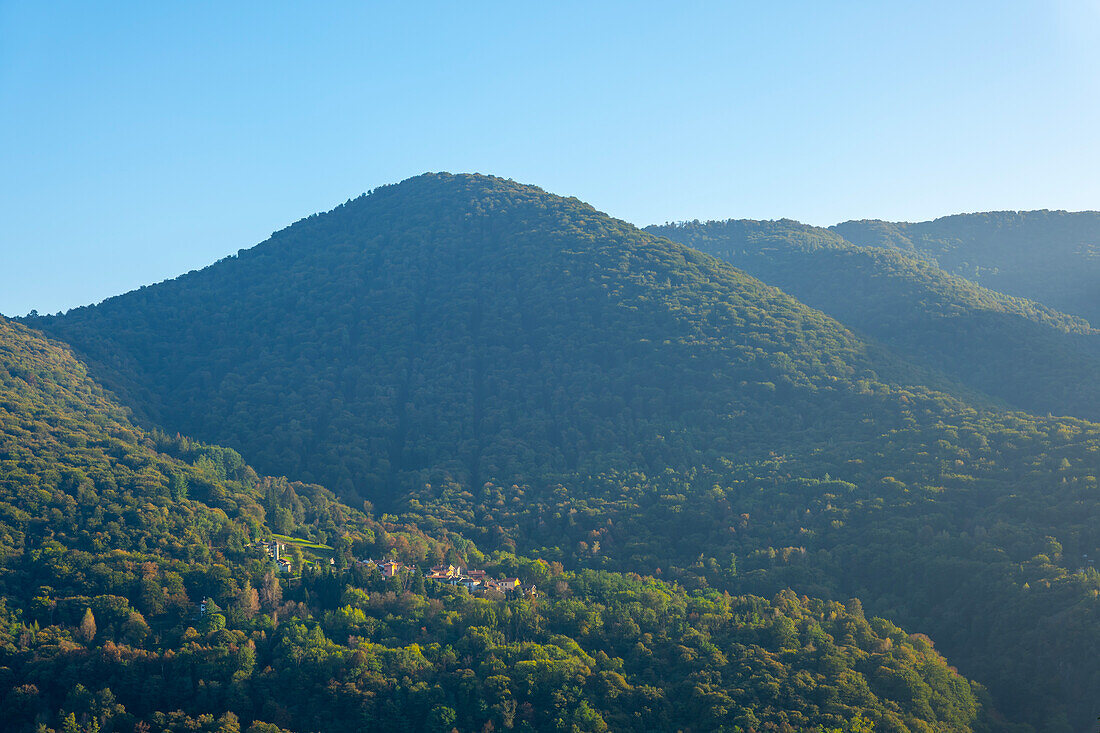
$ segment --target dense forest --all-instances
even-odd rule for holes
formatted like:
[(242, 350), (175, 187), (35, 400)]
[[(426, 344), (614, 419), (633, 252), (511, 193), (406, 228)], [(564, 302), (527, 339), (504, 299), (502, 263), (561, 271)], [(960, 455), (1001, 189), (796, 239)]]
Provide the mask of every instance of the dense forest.
[(1062, 311), (1084, 317), (1096, 326), (1100, 320), (1100, 211), (1073, 212), (1040, 210), (1020, 212), (1010, 211), (947, 216), (932, 221), (917, 223), (870, 220), (845, 222), (831, 228), (856, 245), (897, 248), (927, 258), (946, 270), (972, 280), (994, 290), (1035, 300)]
[(854, 246), (834, 232), (789, 221), (729, 221), (648, 227), (649, 231), (714, 255), (818, 308), (851, 328), (902, 352), (907, 359), (945, 373), (959, 382), (1016, 408), (1037, 414), (1071, 415), (1094, 420), (1100, 417), (1100, 333), (1080, 318), (1069, 316), (1029, 300), (996, 293), (956, 275), (952, 275), (915, 255), (894, 250)]
[[(342, 504), (322, 488), (258, 476), (234, 451), (138, 428), (65, 347), (0, 318), (0, 690), (6, 731), (339, 731), (372, 729), (463, 730), (681, 730), (966, 731), (989, 725), (984, 691), (952, 671), (922, 635), (910, 635), (884, 619), (865, 616), (859, 603), (816, 600), (784, 590), (771, 599), (684, 587), (635, 574), (580, 570), (500, 552), (485, 557), (471, 542), (440, 528), (432, 537), (397, 521), (381, 522)], [(466, 590), (426, 582), (420, 566), (441, 561), (475, 562), (499, 574), (517, 574), (542, 590), (536, 597), (473, 596)], [(284, 576), (254, 543), (272, 536), (271, 521), (324, 549), (310, 562), (297, 550), (297, 573)], [(356, 560), (367, 554), (399, 558), (418, 569), (389, 579)]]
[[(261, 245), (186, 276), (62, 315), (26, 321), (72, 346), (91, 374), (133, 411), (152, 452), (192, 467), (175, 469), (191, 498), (235, 518), (218, 500), (265, 511), (237, 540), (242, 547), (271, 529), (327, 546), (484, 563), (545, 588), (538, 602), (467, 598), (432, 586), (393, 588), (322, 567), (283, 588), (279, 623), (225, 621), (238, 650), (252, 640), (257, 661), (245, 693), (223, 675), (207, 707), (289, 728), (318, 728), (308, 710), (265, 710), (261, 685), (278, 683), (353, 716), (429, 715), (400, 719), (408, 727), (661, 728), (754, 730), (804, 728), (1087, 730), (1100, 712), (1100, 576), (1099, 425), (1004, 410), (1017, 399), (987, 387), (996, 370), (970, 377), (943, 358), (911, 358), (912, 344), (889, 342), (864, 322), (850, 327), (724, 261), (615, 220), (580, 202), (502, 179), (438, 174), (388, 186), (291, 226)], [(878, 296), (885, 319), (910, 319), (918, 329), (959, 310), (974, 318), (958, 341), (993, 331), (992, 341), (963, 354), (1006, 354), (1022, 326), (1058, 344), (1095, 336), (1087, 323), (1036, 304), (997, 295), (902, 255), (861, 250), (819, 231), (820, 249), (844, 251), (871, 282), (888, 272)], [(233, 556), (215, 561), (237, 580), (221, 596), (194, 585), (226, 609), (247, 578), (253, 590), (264, 582), (262, 558)], [(292, 616), (333, 644), (277, 656)], [(784, 656), (796, 642), (791, 634), (759, 632), (769, 615), (789, 619), (805, 657)], [(1035, 366), (1077, 381), (1092, 368), (1083, 350), (1079, 361)], [(961, 672), (991, 692), (950, 673), (920, 633), (928, 633)], [(159, 633), (150, 637), (200, 644), (179, 621)], [(425, 660), (385, 657), (378, 646), (414, 645)], [(899, 658), (897, 675), (876, 676), (875, 653)], [(140, 701), (124, 703), (133, 716), (172, 712)], [(486, 639), (463, 646), (465, 627), (484, 627)], [(492, 623), (473, 622), (486, 602), (495, 603)], [(492, 691), (498, 674), (507, 677), (507, 701)], [(516, 618), (533, 618), (527, 636), (515, 636)], [(839, 699), (820, 689), (850, 678)], [(71, 712), (55, 697), (35, 710)], [(320, 688), (298, 680), (299, 674), (326, 678)], [(858, 625), (847, 636), (831, 620)], [(675, 600), (654, 607), (653, 592)]]

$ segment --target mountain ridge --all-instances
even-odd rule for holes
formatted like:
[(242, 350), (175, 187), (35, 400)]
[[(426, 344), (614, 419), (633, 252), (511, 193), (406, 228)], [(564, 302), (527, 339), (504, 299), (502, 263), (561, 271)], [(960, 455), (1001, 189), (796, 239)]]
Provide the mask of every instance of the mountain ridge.
[(858, 245), (890, 247), (912, 252), (932, 261), (944, 269), (971, 279), (994, 290), (1034, 299), (1062, 311), (1081, 316), (1096, 324), (1100, 319), (1100, 294), (1095, 283), (1100, 276), (1100, 211), (1035, 210), (959, 214), (916, 223), (869, 220), (843, 222), (829, 228)]
[(859, 332), (901, 351), (906, 358), (944, 372), (951, 378), (1013, 406), (1037, 414), (1065, 414), (1100, 419), (1100, 393), (1093, 388), (1092, 375), (1100, 374), (1100, 333), (1081, 318), (1060, 313), (1038, 303), (994, 292), (897, 250), (855, 246), (833, 232), (786, 220), (767, 222), (731, 220), (649, 228), (653, 232), (714, 254), (825, 312)]

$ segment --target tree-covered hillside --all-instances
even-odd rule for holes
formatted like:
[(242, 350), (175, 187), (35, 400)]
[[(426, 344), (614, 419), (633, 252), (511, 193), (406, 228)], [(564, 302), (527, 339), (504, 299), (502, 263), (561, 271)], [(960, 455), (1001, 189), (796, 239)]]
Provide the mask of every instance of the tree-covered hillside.
[[(257, 476), (233, 451), (143, 430), (130, 423), (126, 410), (95, 385), (67, 348), (0, 317), (0, 694), (4, 731), (213, 731), (483, 730), (691, 730), (968, 731), (989, 723), (980, 701), (983, 693), (947, 666), (925, 637), (909, 635), (883, 619), (865, 617), (857, 601), (844, 605), (781, 592), (772, 599), (682, 588), (641, 576), (592, 571), (566, 572), (561, 566), (501, 553), (486, 558), (469, 542), (440, 528), (432, 538), (411, 526), (377, 521), (338, 502), (324, 489)], [(463, 589), (427, 583), (420, 569), (388, 579), (357, 559), (392, 555), (418, 569), (439, 561), (477, 562), (494, 575), (518, 575), (541, 590), (537, 597), (473, 596)], [(327, 555), (282, 574), (253, 542), (272, 538), (269, 517)]]
[[(811, 452), (778, 452), (764, 461), (741, 461), (735, 457), (685, 472), (670, 469), (565, 477), (550, 485), (486, 485), (477, 490), (443, 481), (425, 486), (409, 503), (406, 518), (438, 517), (488, 547), (525, 549), (547, 559), (608, 569), (645, 569), (693, 588), (714, 588), (768, 595), (785, 587), (828, 598), (860, 597), (868, 611), (929, 634), (962, 671), (989, 686), (1009, 720), (1027, 720), (1039, 730), (1086, 731), (1096, 717), (1100, 690), (1100, 573), (1094, 568), (1100, 541), (1097, 475), (1100, 429), (1095, 424), (964, 411), (952, 414), (902, 407), (910, 426), (862, 443), (837, 443)], [(896, 395), (904, 404), (912, 395), (901, 390)]]
[(1031, 299), (1065, 312), (1084, 317), (1095, 325), (1100, 322), (1100, 212), (1041, 211), (1009, 211), (949, 216), (926, 222), (914, 223), (871, 220), (846, 222), (832, 227), (834, 231), (857, 245), (895, 248), (912, 252), (929, 259), (948, 271), (975, 281), (991, 289)]
[(1100, 578), (1088, 559), (1100, 556), (1099, 429), (1094, 423), (1006, 414), (965, 398), (945, 380), (855, 335), (828, 316), (710, 256), (611, 219), (580, 202), (500, 179), (439, 174), (410, 179), (300, 222), (254, 248), (195, 273), (35, 324), (74, 345), (95, 372), (147, 420), (237, 448), (263, 471), (323, 483), (357, 502), (365, 498), (416, 525), (460, 533), (486, 551), (525, 554), (573, 567), (659, 575), (699, 592), (775, 594), (783, 589), (838, 600), (859, 597), (868, 612), (933, 635), (965, 673), (987, 684), (1008, 719), (1055, 731), (1083, 730), (1100, 712)]
[(1002, 295), (946, 272), (920, 258), (894, 250), (854, 246), (833, 232), (788, 221), (734, 221), (691, 223), (647, 228), (653, 232), (719, 257), (836, 318), (849, 327), (902, 351), (911, 360), (945, 372), (953, 379), (1029, 412), (1100, 419), (1100, 334), (1086, 322), (1025, 299)]

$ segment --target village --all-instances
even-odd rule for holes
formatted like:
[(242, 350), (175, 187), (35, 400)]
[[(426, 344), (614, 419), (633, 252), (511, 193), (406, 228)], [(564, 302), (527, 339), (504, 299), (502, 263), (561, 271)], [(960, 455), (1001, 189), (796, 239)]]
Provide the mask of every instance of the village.
[[(466, 588), (470, 592), (482, 594), (499, 593), (512, 596), (531, 597), (537, 596), (537, 588), (532, 584), (525, 585), (516, 577), (494, 578), (490, 577), (485, 570), (460, 567), (452, 564), (432, 566), (424, 575), (425, 580), (447, 585)], [(417, 566), (391, 560), (380, 563), (368, 558), (364, 560), (356, 560), (355, 564), (369, 569), (377, 568), (383, 578), (407, 576), (417, 572), (423, 572)], [(294, 569), (292, 561), (284, 556), (287, 544), (276, 538), (269, 541), (256, 543), (256, 547), (263, 548), (268, 558), (277, 568), (280, 573), (291, 574)], [(333, 566), (336, 562), (330, 556), (328, 563)]]

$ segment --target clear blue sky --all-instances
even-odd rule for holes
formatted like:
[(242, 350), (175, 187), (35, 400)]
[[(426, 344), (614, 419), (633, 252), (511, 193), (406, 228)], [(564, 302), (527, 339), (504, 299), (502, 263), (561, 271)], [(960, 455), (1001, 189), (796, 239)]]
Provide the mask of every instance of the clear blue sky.
[(426, 171), (489, 172), (578, 197), (638, 225), (682, 219), (789, 217), (820, 225), (858, 217), (919, 220), (962, 211), (1045, 208), (1100, 209), (1100, 0), (1052, 2), (663, 2), (165, 2), (61, 3), (0, 1), (0, 313), (57, 312), (188, 271), (261, 241), (284, 225), (377, 186)]

